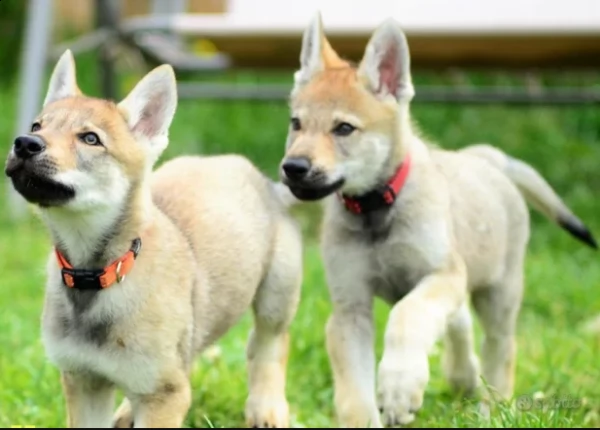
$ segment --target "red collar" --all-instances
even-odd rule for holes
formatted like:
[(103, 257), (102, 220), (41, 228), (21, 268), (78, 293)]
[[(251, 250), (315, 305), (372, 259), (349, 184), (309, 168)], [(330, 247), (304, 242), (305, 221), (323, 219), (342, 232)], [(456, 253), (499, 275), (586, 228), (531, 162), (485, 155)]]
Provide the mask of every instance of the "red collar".
[(411, 159), (410, 154), (407, 154), (404, 160), (398, 168), (394, 175), (384, 186), (357, 197), (350, 197), (340, 194), (338, 194), (347, 209), (354, 214), (363, 214), (386, 207), (391, 206), (395, 201), (398, 195), (405, 183), (411, 167)]
[(63, 283), (68, 287), (83, 290), (99, 290), (107, 288), (116, 283), (122, 282), (127, 274), (132, 270), (136, 258), (141, 248), (141, 239), (137, 238), (132, 243), (130, 250), (124, 255), (109, 265), (102, 269), (89, 270), (83, 269), (74, 269), (63, 255), (55, 247), (55, 252), (61, 271)]

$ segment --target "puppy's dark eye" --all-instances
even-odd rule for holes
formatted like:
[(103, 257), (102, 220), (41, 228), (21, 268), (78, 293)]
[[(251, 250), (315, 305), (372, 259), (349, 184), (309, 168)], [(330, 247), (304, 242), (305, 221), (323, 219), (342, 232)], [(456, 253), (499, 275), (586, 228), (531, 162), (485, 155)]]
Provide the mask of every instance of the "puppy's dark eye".
[(299, 131), (301, 128), (301, 124), (299, 119), (295, 117), (292, 117), (290, 121), (291, 125), (293, 131)]
[(37, 122), (36, 122), (32, 124), (31, 128), (31, 132), (34, 133), (40, 130), (41, 128), (41, 124)]
[(348, 123), (344, 122), (337, 125), (333, 128), (332, 133), (338, 136), (343, 136), (341, 137), (347, 136), (353, 133), (356, 129), (357, 128)]
[(79, 135), (79, 139), (84, 143), (88, 145), (96, 146), (97, 145), (101, 145), (101, 142), (97, 134), (92, 132), (86, 132), (88, 133), (83, 133)]

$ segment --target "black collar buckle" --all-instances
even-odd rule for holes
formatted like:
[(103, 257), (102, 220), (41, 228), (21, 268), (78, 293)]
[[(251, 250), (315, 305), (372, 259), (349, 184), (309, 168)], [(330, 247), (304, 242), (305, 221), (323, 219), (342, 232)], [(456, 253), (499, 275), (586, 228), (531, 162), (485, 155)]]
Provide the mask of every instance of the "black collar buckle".
[(101, 277), (104, 273), (104, 270), (95, 270), (73, 269), (64, 268), (60, 270), (64, 284), (72, 288), (80, 290), (102, 290)]

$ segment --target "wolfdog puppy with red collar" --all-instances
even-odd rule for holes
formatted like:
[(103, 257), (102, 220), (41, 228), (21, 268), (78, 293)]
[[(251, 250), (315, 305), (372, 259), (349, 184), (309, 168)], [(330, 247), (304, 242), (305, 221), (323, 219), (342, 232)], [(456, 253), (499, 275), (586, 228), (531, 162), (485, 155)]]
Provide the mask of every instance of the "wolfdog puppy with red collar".
[[(414, 94), (407, 41), (399, 25), (390, 19), (374, 31), (357, 68), (340, 58), (326, 38), (318, 15), (305, 31), (300, 58), (290, 102), (291, 118), (281, 176), (294, 195), (301, 200), (326, 200), (322, 238), (322, 253), (333, 309), (327, 328), (327, 343), (335, 384), (335, 405), (342, 427), (356, 427), (406, 424), (414, 419), (414, 413), (421, 407), (429, 376), (428, 356), (437, 340), (445, 336), (445, 372), (452, 387), (472, 393), (482, 376), (501, 398), (510, 398), (513, 392), (516, 351), (515, 330), (524, 287), (523, 276), (525, 255), (530, 232), (527, 201), (580, 240), (595, 248), (597, 244), (589, 231), (532, 167), (489, 145), (474, 145), (459, 151), (445, 151), (422, 141), (411, 118), (410, 103)], [(373, 300), (376, 295), (392, 305), (384, 340), (384, 353), (375, 376)], [(474, 350), (469, 300), (470, 296), (485, 332), (481, 370)]]

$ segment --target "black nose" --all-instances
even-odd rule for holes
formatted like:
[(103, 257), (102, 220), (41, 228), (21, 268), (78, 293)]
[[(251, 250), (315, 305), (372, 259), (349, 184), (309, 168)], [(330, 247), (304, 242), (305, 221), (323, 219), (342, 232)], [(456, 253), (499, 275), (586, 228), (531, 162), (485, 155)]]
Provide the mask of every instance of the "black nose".
[(307, 158), (303, 157), (299, 157), (297, 158), (292, 158), (288, 159), (283, 163), (282, 168), (288, 178), (292, 180), (298, 180), (302, 179), (306, 176), (309, 171), (311, 167), (311, 163)]
[(14, 142), (14, 146), (13, 148), (15, 155), (19, 158), (23, 159), (27, 159), (32, 157), (42, 152), (47, 148), (44, 142), (40, 137), (33, 135), (24, 135), (16, 138)]

